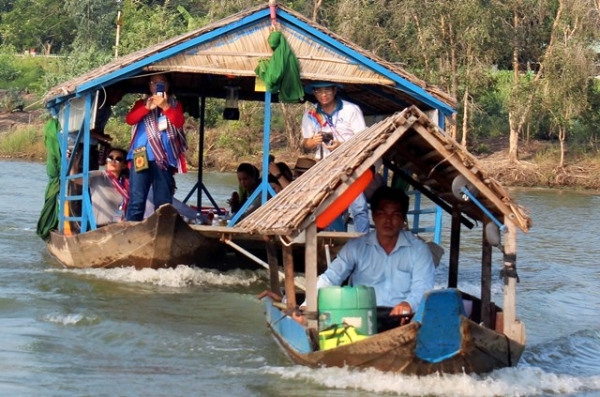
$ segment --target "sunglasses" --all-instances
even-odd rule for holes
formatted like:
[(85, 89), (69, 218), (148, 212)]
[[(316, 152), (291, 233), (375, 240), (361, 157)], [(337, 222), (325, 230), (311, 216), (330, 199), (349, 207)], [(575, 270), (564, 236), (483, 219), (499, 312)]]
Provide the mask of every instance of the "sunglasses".
[(108, 162), (115, 162), (120, 163), (124, 161), (123, 157), (116, 157), (108, 155), (107, 158)]

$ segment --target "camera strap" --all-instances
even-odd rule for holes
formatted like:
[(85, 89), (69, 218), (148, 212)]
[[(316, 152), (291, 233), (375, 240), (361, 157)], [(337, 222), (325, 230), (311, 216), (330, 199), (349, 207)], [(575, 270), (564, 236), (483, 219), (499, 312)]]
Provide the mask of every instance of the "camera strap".
[[(338, 140), (342, 142), (346, 142), (342, 135), (337, 132), (335, 125), (333, 122), (333, 115), (329, 115), (325, 114), (326, 122), (327, 124), (330, 128), (334, 136), (334, 139)], [(334, 113), (335, 114), (337, 113), (337, 109)]]

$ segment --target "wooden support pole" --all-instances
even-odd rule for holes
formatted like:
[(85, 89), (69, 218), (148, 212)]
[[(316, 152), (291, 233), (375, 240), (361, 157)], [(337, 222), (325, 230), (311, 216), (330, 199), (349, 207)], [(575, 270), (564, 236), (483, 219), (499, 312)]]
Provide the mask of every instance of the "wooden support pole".
[(460, 243), (461, 221), (461, 212), (459, 206), (455, 206), (452, 208), (451, 227), (450, 246), (449, 263), (448, 288), (456, 288), (458, 280), (459, 257)]
[[(317, 230), (316, 223), (312, 222), (306, 229), (305, 258), (306, 295), (307, 309), (308, 314), (317, 314), (317, 290), (316, 286), (317, 280)], [(314, 316), (307, 315), (307, 319), (309, 328), (317, 328), (317, 321), (310, 319)]]
[(267, 259), (269, 270), (270, 290), (278, 294), (280, 293), (279, 268), (278, 258), (277, 251), (277, 245), (272, 238), (266, 243)]
[(516, 318), (516, 292), (517, 276), (516, 259), (517, 245), (516, 241), (517, 235), (517, 230), (515, 224), (510, 220), (505, 218), (504, 223), (506, 227), (504, 250), (504, 260), (503, 277), (504, 281), (503, 302), (503, 331), (509, 338), (523, 344), (525, 343), (525, 329), (523, 324)]
[[(495, 325), (492, 320), (491, 301), (492, 267), (492, 247), (487, 240), (486, 229), (487, 221), (484, 225), (482, 235), (482, 257), (481, 286), (481, 321), (486, 327), (494, 329)], [(488, 218), (487, 222), (491, 222)]]
[(288, 309), (296, 309), (297, 304), (296, 297), (296, 290), (294, 282), (294, 271), (293, 250), (292, 246), (282, 245), (283, 253), (283, 259), (285, 280), (284, 283), (287, 306)]

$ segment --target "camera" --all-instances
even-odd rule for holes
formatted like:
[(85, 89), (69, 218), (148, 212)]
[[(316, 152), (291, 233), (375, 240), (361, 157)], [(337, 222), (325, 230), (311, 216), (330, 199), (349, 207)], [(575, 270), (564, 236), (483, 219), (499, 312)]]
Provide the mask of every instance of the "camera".
[(334, 139), (333, 135), (334, 134), (325, 132), (326, 133), (322, 133), (323, 141), (323, 143), (328, 144)]
[(155, 91), (156, 95), (163, 96), (164, 96), (165, 90), (165, 83), (161, 82), (157, 82), (155, 86)]

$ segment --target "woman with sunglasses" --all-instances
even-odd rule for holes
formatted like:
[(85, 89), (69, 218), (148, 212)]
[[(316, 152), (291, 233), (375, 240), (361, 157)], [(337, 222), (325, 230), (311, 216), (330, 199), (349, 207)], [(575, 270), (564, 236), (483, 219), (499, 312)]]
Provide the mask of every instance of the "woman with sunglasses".
[[(123, 220), (129, 199), (129, 177), (126, 157), (128, 153), (124, 150), (119, 148), (111, 148), (107, 157), (106, 167), (105, 171), (101, 170), (90, 171), (88, 180), (93, 212), (97, 227), (100, 227)], [(78, 184), (82, 183), (82, 179), (77, 179), (73, 181)], [(81, 151), (76, 155), (81, 156)], [(76, 172), (72, 170), (72, 174)]]

